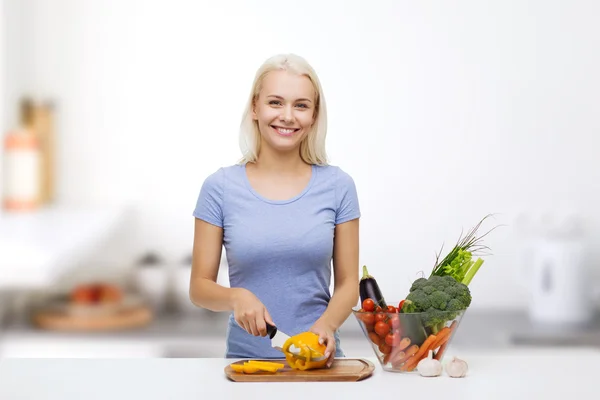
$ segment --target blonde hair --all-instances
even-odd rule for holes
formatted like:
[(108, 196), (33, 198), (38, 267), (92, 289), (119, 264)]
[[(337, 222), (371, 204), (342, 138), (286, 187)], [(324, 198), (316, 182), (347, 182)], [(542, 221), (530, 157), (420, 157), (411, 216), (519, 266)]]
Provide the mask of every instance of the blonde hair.
[(306, 60), (296, 54), (280, 54), (267, 59), (261, 66), (256, 73), (250, 94), (243, 115), (240, 128), (240, 148), (243, 155), (240, 164), (256, 161), (260, 150), (261, 137), (257, 121), (253, 119), (252, 115), (254, 104), (260, 92), (264, 78), (270, 72), (278, 70), (284, 70), (308, 77), (313, 85), (316, 94), (315, 105), (315, 119), (310, 131), (300, 144), (300, 155), (303, 161), (309, 164), (327, 165), (327, 158), (325, 144), (327, 129), (327, 115), (325, 99), (320, 82), (316, 73)]

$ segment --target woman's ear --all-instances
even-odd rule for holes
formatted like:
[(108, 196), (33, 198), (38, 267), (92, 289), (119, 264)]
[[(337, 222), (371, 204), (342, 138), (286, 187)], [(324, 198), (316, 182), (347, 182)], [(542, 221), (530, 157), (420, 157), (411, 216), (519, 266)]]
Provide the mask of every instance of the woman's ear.
[(256, 104), (256, 97), (255, 97), (252, 102), (252, 118), (253, 120), (257, 120)]

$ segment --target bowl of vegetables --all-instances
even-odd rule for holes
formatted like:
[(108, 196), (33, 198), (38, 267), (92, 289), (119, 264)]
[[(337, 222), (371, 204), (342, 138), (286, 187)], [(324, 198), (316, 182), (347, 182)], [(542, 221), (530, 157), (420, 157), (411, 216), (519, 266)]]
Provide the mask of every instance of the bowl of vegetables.
[(364, 335), (384, 370), (394, 372), (413, 372), (421, 360), (431, 357), (441, 362), (447, 349), (451, 342), (465, 313), (471, 304), (472, 300), (469, 284), (484, 262), (479, 256), (486, 247), (480, 242), (485, 235), (477, 236), (477, 231), (485, 218), (464, 237), (460, 238), (458, 242), (446, 257), (440, 261), (438, 255), (433, 269), (428, 276), (423, 276), (413, 281), (405, 298), (391, 304), (386, 301), (374, 277), (369, 274), (366, 266), (363, 267), (363, 275), (360, 281), (360, 307), (354, 308), (353, 313)]
[(363, 302), (361, 309), (354, 309), (353, 313), (356, 318), (376, 357), (384, 370), (394, 372), (409, 372), (414, 371), (420, 361), (428, 356), (432, 350), (432, 358), (442, 361), (446, 350), (457, 329), (465, 310), (451, 311), (411, 312), (413, 313), (401, 312), (402, 308), (387, 305), (385, 313), (381, 306), (375, 306), (375, 301), (369, 298)]

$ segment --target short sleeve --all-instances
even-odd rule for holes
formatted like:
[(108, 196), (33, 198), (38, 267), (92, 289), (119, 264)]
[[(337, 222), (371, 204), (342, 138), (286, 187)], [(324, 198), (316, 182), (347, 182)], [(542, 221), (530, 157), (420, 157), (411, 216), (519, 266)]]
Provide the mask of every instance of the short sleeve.
[(207, 177), (203, 183), (193, 212), (193, 216), (204, 221), (222, 228), (223, 226), (223, 190), (224, 172), (222, 168)]
[(349, 174), (338, 168), (336, 180), (336, 212), (335, 225), (340, 224), (355, 219), (360, 218), (361, 215), (356, 187), (353, 179)]

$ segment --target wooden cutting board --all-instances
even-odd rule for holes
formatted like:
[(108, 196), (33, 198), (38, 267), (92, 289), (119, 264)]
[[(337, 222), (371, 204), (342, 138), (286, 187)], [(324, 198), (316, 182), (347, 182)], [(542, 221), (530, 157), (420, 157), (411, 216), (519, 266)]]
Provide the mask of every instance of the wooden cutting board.
[[(259, 361), (281, 362), (287, 366), (274, 373), (261, 371), (251, 374), (236, 372), (228, 365), (225, 369), (226, 376), (231, 380), (237, 382), (295, 382), (318, 381), (329, 381), (346, 382), (359, 381), (371, 376), (375, 368), (374, 364), (368, 360), (340, 358), (335, 360), (330, 368), (317, 369), (305, 371), (291, 369), (287, 364), (285, 360), (261, 360)], [(241, 360), (232, 364), (242, 364), (249, 360)]]
[(48, 311), (42, 311), (35, 313), (32, 317), (34, 324), (42, 329), (66, 331), (104, 331), (119, 330), (135, 328), (147, 325), (152, 321), (153, 315), (150, 309), (145, 306), (139, 306), (117, 311), (113, 313), (90, 315), (76, 315), (64, 312)]

